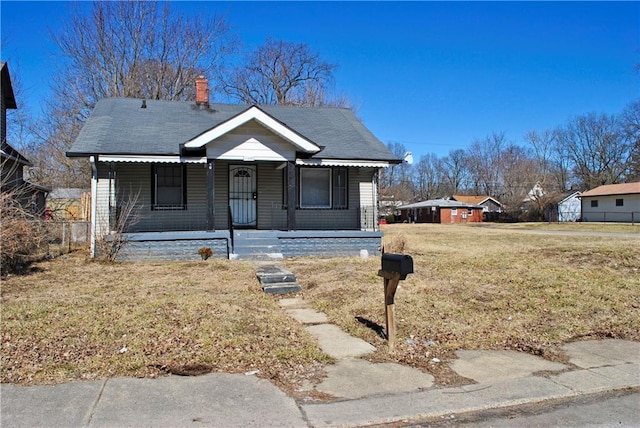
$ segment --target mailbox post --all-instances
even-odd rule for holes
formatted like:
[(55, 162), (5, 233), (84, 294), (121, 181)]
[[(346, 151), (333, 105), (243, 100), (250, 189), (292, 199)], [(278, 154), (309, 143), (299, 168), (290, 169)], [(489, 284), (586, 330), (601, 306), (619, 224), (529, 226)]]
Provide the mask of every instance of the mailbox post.
[(385, 307), (386, 323), (386, 333), (388, 340), (389, 348), (392, 352), (395, 347), (396, 332), (395, 325), (395, 307), (394, 300), (396, 291), (400, 280), (405, 280), (408, 274), (413, 273), (413, 260), (410, 256), (401, 254), (383, 253), (381, 259), (381, 268), (377, 275), (383, 278), (384, 282)]

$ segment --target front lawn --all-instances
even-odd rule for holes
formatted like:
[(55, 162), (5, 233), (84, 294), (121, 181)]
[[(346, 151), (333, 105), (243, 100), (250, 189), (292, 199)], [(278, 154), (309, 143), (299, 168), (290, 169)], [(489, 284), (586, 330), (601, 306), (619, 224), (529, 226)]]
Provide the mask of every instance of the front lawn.
[[(403, 281), (396, 294), (397, 349), (389, 354), (386, 341), (370, 326), (384, 326), (383, 279), (377, 276), (380, 258), (305, 258), (285, 260), (281, 263), (296, 274), (303, 290), (300, 296), (348, 333), (362, 338), (376, 346), (372, 361), (393, 361), (418, 367), (433, 374), (440, 386), (463, 382), (446, 365), (458, 349), (515, 349), (564, 362), (559, 346), (569, 341), (608, 337), (640, 341), (640, 243), (639, 238), (531, 234), (510, 228), (404, 224), (384, 226), (386, 248), (412, 255), (416, 272)], [(85, 253), (77, 252), (33, 265), (27, 274), (2, 278), (1, 358), (1, 382), (28, 384), (51, 383), (118, 376), (154, 377), (168, 373), (195, 374), (213, 371), (253, 374), (270, 379), (293, 395), (302, 394), (304, 382), (318, 379), (330, 358), (321, 352), (313, 338), (278, 305), (278, 298), (262, 293), (255, 276), (255, 267), (247, 263), (215, 259), (196, 262), (108, 264), (87, 260)]]

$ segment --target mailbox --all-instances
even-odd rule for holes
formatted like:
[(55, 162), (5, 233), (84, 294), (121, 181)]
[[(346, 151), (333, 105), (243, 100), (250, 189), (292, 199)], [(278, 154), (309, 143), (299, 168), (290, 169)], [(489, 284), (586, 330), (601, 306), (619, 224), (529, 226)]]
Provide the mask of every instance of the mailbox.
[(413, 267), (413, 260), (411, 256), (402, 254), (384, 253), (382, 256), (382, 265), (381, 270), (387, 272), (396, 273), (400, 275), (400, 279), (404, 280), (408, 276), (406, 275), (414, 272)]

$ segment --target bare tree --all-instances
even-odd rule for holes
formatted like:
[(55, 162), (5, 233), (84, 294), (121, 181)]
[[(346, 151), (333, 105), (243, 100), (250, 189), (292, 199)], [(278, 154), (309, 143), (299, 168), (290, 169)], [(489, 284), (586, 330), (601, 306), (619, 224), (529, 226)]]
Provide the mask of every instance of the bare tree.
[(221, 71), (218, 78), (222, 91), (235, 100), (249, 104), (267, 104), (309, 106), (346, 106), (346, 98), (331, 98), (329, 90), (333, 80), (333, 75), (336, 65), (325, 61), (305, 43), (294, 43), (268, 38), (265, 44), (246, 54), (239, 64), (229, 71)]
[[(393, 187), (406, 187), (412, 180), (412, 166), (405, 162), (392, 165), (384, 170), (381, 177), (381, 186), (382, 190)], [(403, 143), (396, 142), (391, 142), (386, 144), (387, 147), (396, 158), (403, 160), (407, 152), (407, 150)]]
[(504, 133), (497, 133), (495, 132), (482, 139), (475, 140), (467, 150), (467, 156), (471, 179), (476, 194), (485, 194), (491, 196), (498, 196), (500, 183), (500, 156), (507, 142), (506, 138)]
[(439, 171), (437, 167), (440, 161), (435, 154), (422, 155), (419, 161), (415, 166), (416, 184), (417, 198), (420, 200), (429, 200), (437, 197), (441, 191), (440, 178), (438, 173)]
[(570, 120), (564, 127), (560, 128), (558, 135), (560, 144), (565, 146), (574, 168), (574, 174), (585, 189), (589, 189), (604, 184), (614, 184), (623, 181), (628, 170), (630, 155), (630, 143), (622, 133), (619, 120), (615, 116), (604, 114), (591, 113), (583, 116), (578, 116)]
[(194, 80), (200, 74), (212, 74), (220, 67), (223, 57), (233, 49), (234, 45), (224, 19), (216, 16), (191, 18), (171, 12), (169, 3), (124, 1), (120, 2), (93, 2), (90, 14), (84, 14), (76, 8), (65, 23), (62, 31), (54, 33), (53, 38), (63, 57), (55, 88), (59, 100), (71, 101), (84, 109), (90, 108), (100, 99), (106, 97), (127, 97), (172, 100), (190, 100), (195, 98)]
[(82, 125), (99, 99), (107, 97), (128, 97), (173, 100), (190, 100), (195, 98), (194, 80), (199, 74), (214, 75), (222, 63), (222, 58), (234, 49), (235, 43), (223, 18), (200, 16), (191, 18), (171, 12), (169, 3), (123, 1), (119, 2), (91, 2), (88, 14), (83, 8), (85, 4), (75, 4), (61, 30), (51, 34), (59, 52), (57, 67), (52, 71), (54, 96), (47, 106), (49, 120), (38, 127), (38, 150), (42, 152), (42, 156), (35, 156), (35, 162), (41, 169), (42, 183), (52, 185), (85, 186), (89, 179), (87, 161), (79, 169), (78, 161), (65, 160), (64, 154), (70, 147)]
[(623, 111), (621, 115), (621, 120), (622, 132), (630, 147), (629, 171), (627, 177), (626, 176), (628, 182), (636, 181), (640, 180), (640, 98), (627, 106)]
[(539, 181), (541, 174), (537, 161), (531, 151), (515, 144), (509, 144), (504, 148), (500, 154), (499, 163), (500, 163), (499, 174), (500, 190), (496, 196), (500, 198), (500, 200), (509, 210), (516, 211), (520, 208), (528, 193), (532, 188)]
[(566, 147), (558, 140), (558, 130), (545, 130), (541, 131), (531, 131), (526, 133), (524, 139), (532, 146), (536, 156), (540, 173), (539, 181), (544, 188), (554, 191), (562, 192), (568, 190), (571, 186), (571, 180), (570, 173), (571, 169), (570, 162)]
[(438, 163), (437, 167), (439, 176), (443, 185), (443, 193), (450, 195), (458, 194), (465, 188), (469, 175), (469, 160), (465, 151), (461, 149), (457, 149), (449, 152), (449, 155), (445, 157)]

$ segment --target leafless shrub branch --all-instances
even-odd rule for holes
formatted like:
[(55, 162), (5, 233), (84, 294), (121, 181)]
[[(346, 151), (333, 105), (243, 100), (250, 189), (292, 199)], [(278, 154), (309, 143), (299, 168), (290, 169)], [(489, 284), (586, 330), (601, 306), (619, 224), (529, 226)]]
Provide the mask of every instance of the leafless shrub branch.
[(139, 222), (141, 218), (140, 213), (143, 206), (138, 204), (140, 197), (140, 189), (136, 192), (130, 192), (126, 195), (122, 195), (116, 198), (116, 206), (114, 210), (110, 210), (109, 216), (116, 218), (102, 219), (106, 224), (111, 223), (110, 227), (98, 236), (96, 238), (96, 245), (99, 252), (105, 261), (111, 262), (115, 262), (119, 253), (129, 240), (127, 233), (129, 229)]

